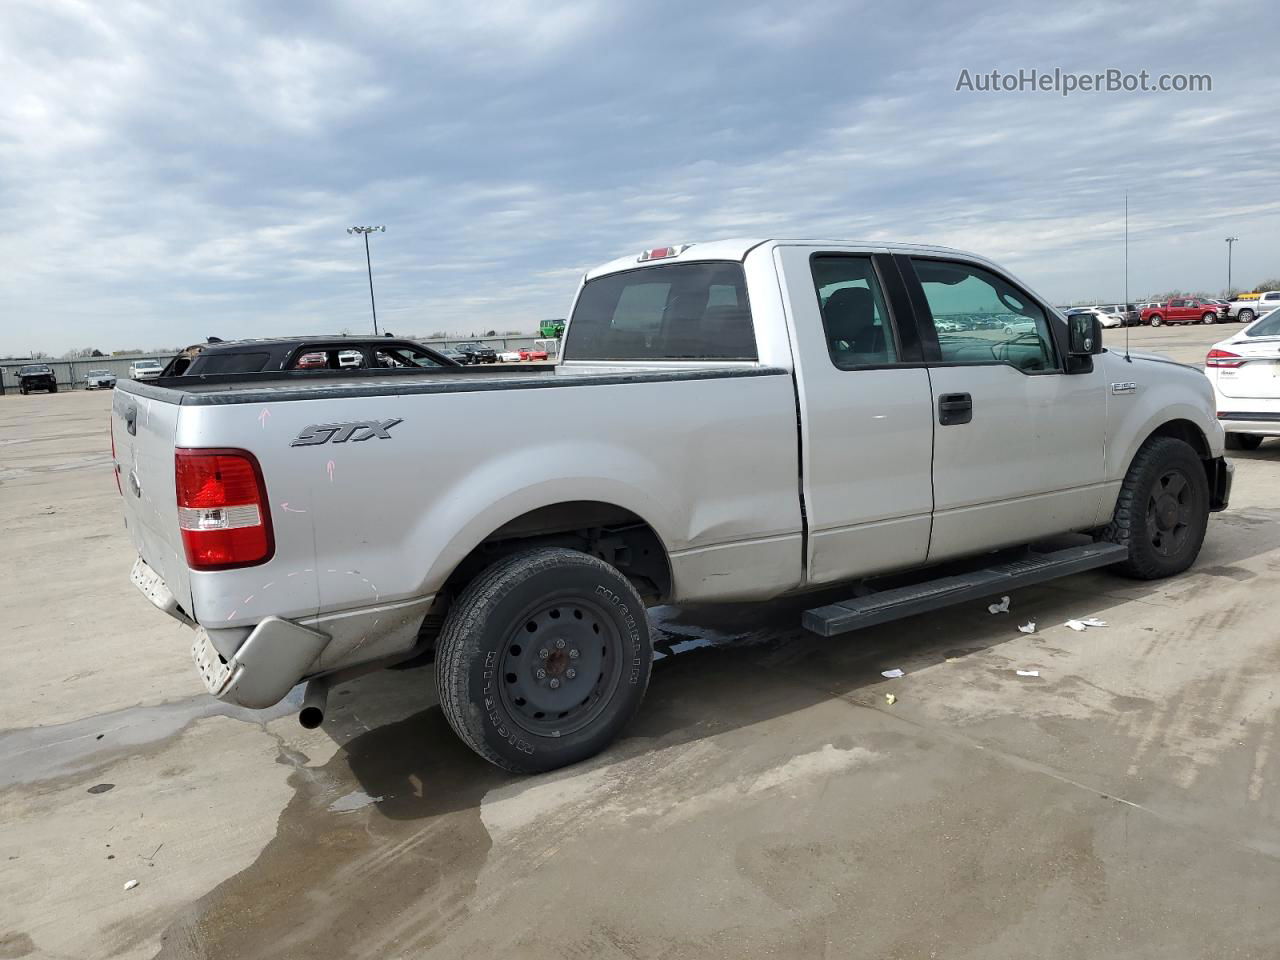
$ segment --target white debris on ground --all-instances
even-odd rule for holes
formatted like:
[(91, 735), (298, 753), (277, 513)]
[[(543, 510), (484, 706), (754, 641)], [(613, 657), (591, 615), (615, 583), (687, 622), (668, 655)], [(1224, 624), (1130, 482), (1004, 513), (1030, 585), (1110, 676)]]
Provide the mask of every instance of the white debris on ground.
[(1031, 634), (1035, 633), (1036, 627), (1036, 621), (1031, 621), (1026, 624), (1018, 626), (1019, 631), (1025, 634)]
[(139, 885), (139, 881), (135, 879), (131, 879), (124, 884), (123, 889), (126, 893), (127, 892), (135, 888)]
[(988, 607), (989, 612), (994, 615), (1000, 613), (1008, 613), (1010, 608), (1010, 596), (1002, 596), (1000, 603), (990, 604)]
[(1065, 626), (1080, 633), (1090, 627), (1108, 627), (1108, 622), (1094, 617), (1087, 617), (1089, 618), (1072, 619), (1065, 622)]
[(901, 677), (904, 675), (904, 671), (899, 668), (893, 668), (893, 669), (882, 671), (881, 675), (886, 678), (892, 679)]
[(1019, 669), (1015, 671), (1017, 675), (1023, 677), (1039, 677), (1041, 673), (1037, 670), (1027, 670)]

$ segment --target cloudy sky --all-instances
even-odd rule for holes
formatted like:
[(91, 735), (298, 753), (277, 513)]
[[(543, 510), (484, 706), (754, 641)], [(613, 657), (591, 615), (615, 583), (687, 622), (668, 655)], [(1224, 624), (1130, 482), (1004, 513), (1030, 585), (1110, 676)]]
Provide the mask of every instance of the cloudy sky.
[[(170, 346), (200, 339), (369, 328), (363, 249), (347, 225), (387, 224), (372, 240), (380, 320), (396, 333), (531, 328), (543, 317), (563, 316), (583, 268), (650, 245), (733, 236), (820, 236), (950, 243), (995, 257), (1053, 300), (1123, 296), (1123, 196), (1131, 196), (1130, 293), (1226, 286), (1226, 235), (1237, 235), (1234, 280), (1246, 286), (1280, 274), (1280, 89), (1275, 42), (1280, 13), (1274, 2), (1049, 4), (1040, 12), (1022, 0), (764, 3), (485, 0), (481, 2), (138, 3), (6, 0), (0, 22), (4, 91), (0, 98), (0, 353)], [(1211, 93), (956, 93), (961, 70), (1209, 72)]]

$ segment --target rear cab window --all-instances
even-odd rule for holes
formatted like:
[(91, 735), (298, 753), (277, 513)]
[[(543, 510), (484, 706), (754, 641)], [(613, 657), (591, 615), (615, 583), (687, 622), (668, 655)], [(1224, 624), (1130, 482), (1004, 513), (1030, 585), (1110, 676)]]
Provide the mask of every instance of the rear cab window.
[(221, 374), (261, 372), (266, 366), (270, 355), (265, 352), (216, 352), (202, 354), (190, 363), (190, 372), (194, 374)]
[(752, 361), (759, 359), (742, 265), (734, 262), (697, 262), (653, 266), (604, 276), (588, 281), (581, 291), (567, 329), (564, 354), (568, 360), (719, 360)]

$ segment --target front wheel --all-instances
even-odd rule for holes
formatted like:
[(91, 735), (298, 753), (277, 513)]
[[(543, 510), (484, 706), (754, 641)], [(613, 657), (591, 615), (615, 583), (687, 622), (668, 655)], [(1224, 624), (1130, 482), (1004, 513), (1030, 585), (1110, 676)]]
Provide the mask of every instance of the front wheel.
[(1150, 319), (1150, 325), (1154, 327), (1159, 327), (1164, 323), (1163, 318), (1159, 315), (1153, 315)]
[(1227, 449), (1243, 451), (1250, 451), (1258, 449), (1262, 442), (1263, 437), (1255, 435), (1227, 432), (1225, 438), (1225, 445)]
[(1202, 323), (1208, 325), (1214, 324), (1216, 321), (1216, 313), (1207, 312), (1202, 315)]
[(564, 547), (526, 550), (493, 563), (466, 588), (451, 609), (440, 634), (436, 655), (439, 699), (448, 722), (467, 745), (495, 765), (514, 772), (531, 773), (554, 769), (593, 756), (614, 740), (639, 707), (647, 687), (652, 661), (652, 648), (643, 604), (631, 583), (612, 566), (594, 557)]
[(1137, 579), (1158, 579), (1179, 573), (1189, 568), (1198, 555), (1206, 532), (1210, 501), (1208, 481), (1199, 457), (1187, 443), (1167, 436), (1149, 438), (1133, 459), (1122, 485), (1111, 523), (1104, 530), (1102, 539), (1125, 546), (1129, 552), (1128, 560), (1114, 566), (1118, 573)]

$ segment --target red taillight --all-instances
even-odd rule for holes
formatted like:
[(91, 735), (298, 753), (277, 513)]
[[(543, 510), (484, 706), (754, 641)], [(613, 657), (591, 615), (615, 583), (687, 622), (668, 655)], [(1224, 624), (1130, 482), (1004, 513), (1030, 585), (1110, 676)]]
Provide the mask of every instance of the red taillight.
[(257, 460), (247, 451), (224, 449), (178, 449), (175, 453), (177, 502), (180, 527), (188, 563), (193, 570), (214, 570), (256, 565), (269, 560), (275, 551), (265, 487)]
[(1214, 348), (1207, 354), (1205, 362), (1207, 367), (1224, 368), (1239, 368), (1248, 360), (1234, 353)]
[(109, 428), (110, 436), (113, 473), (118, 492), (123, 497), (123, 492), (120, 477), (120, 467), (116, 457), (116, 449), (114, 439), (114, 418), (109, 418)]

